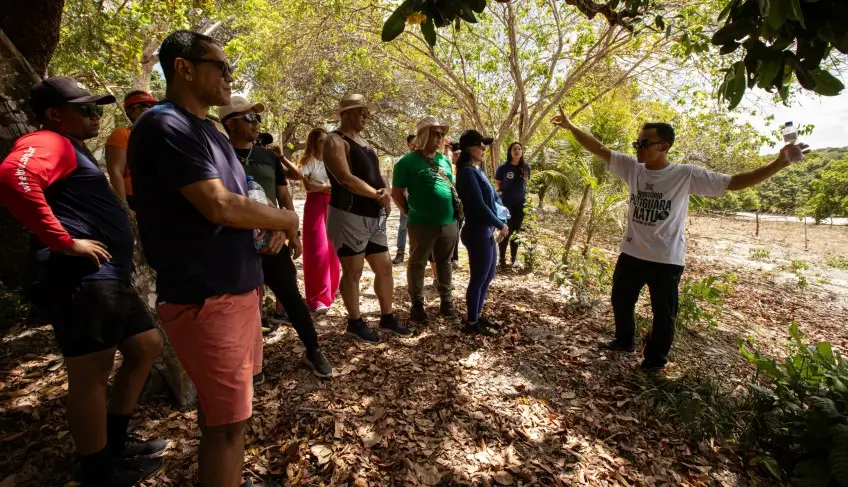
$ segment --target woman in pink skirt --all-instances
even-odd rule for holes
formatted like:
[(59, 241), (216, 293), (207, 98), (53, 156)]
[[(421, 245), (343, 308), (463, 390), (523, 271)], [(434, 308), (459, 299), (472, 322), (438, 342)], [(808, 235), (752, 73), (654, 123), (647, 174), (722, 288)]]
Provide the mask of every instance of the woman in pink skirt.
[(326, 231), (326, 221), (331, 189), (326, 169), (322, 160), (322, 145), (327, 133), (323, 128), (315, 128), (308, 134), (304, 153), (298, 163), (303, 175), (303, 181), (307, 196), (304, 211), (302, 236), (303, 250), (303, 261), (306, 301), (310, 310), (319, 313), (327, 313), (334, 300), (340, 283), (340, 264), (336, 253), (328, 239)]

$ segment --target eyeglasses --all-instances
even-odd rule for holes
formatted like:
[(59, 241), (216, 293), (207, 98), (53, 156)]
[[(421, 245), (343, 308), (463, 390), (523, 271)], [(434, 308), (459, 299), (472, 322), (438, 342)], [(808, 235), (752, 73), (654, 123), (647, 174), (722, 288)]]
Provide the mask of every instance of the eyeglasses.
[(653, 142), (647, 139), (642, 139), (631, 143), (634, 150), (644, 149), (657, 144), (662, 144), (666, 142), (660, 141)]
[(67, 105), (74, 109), (78, 113), (87, 118), (93, 118), (94, 116), (101, 117), (104, 112), (104, 107), (100, 105), (84, 104), (80, 104), (68, 103)]
[(260, 114), (248, 113), (247, 114), (231, 117), (229, 119), (243, 119), (249, 123), (261, 123), (262, 119)]
[(442, 139), (444, 138), (446, 134), (442, 132), (436, 131), (431, 131), (430, 133), (434, 138), (438, 139)]
[(191, 57), (185, 57), (183, 58), (196, 64), (206, 63), (210, 63), (216, 65), (220, 70), (222, 76), (227, 77), (233, 77), (233, 67), (224, 61), (212, 59)]

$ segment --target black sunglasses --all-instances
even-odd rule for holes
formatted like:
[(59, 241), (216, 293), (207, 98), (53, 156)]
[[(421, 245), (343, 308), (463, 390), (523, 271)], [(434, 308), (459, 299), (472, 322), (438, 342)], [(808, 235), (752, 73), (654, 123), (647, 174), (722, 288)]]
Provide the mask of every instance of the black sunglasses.
[(642, 139), (638, 141), (632, 142), (632, 146), (634, 150), (644, 149), (653, 145), (666, 143), (662, 141), (653, 142), (647, 139)]
[(210, 63), (216, 65), (220, 70), (222, 76), (227, 77), (227, 76), (232, 77), (233, 75), (233, 67), (225, 61), (204, 58), (190, 57), (186, 57), (182, 58), (197, 64), (206, 63)]
[(100, 105), (67, 103), (67, 105), (74, 109), (78, 113), (87, 118), (91, 118), (95, 116), (100, 117), (104, 114), (104, 107)]
[(261, 115), (252, 113), (247, 113), (247, 114), (231, 117), (227, 119), (243, 119), (249, 123), (261, 123), (262, 121)]
[(447, 135), (443, 132), (435, 131), (431, 131), (430, 134), (433, 135), (434, 138), (438, 139), (442, 139)]

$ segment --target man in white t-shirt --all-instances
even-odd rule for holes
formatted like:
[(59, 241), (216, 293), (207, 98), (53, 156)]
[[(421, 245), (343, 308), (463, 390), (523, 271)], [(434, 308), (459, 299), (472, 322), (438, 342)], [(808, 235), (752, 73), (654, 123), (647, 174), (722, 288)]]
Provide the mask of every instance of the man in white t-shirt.
[(653, 316), (653, 326), (645, 347), (641, 368), (646, 371), (658, 371), (666, 365), (674, 334), (674, 322), (677, 314), (679, 281), (684, 268), (686, 245), (684, 232), (690, 195), (722, 196), (726, 190), (739, 190), (753, 186), (769, 178), (788, 165), (790, 160), (800, 160), (806, 145), (788, 145), (781, 149), (779, 157), (769, 164), (748, 172), (732, 175), (723, 174), (690, 164), (670, 164), (667, 159), (668, 152), (674, 142), (675, 134), (672, 126), (666, 123), (648, 123), (641, 128), (638, 141), (633, 143), (636, 157), (612, 151), (592, 136), (576, 127), (560, 110), (560, 115), (553, 118), (552, 123), (571, 132), (581, 146), (606, 162), (609, 170), (627, 182), (630, 194), (626, 229), (613, 277), (612, 302), (616, 328), (615, 340), (599, 344), (602, 349), (626, 352), (635, 352), (635, 326), (634, 309), (642, 288), (649, 286)]

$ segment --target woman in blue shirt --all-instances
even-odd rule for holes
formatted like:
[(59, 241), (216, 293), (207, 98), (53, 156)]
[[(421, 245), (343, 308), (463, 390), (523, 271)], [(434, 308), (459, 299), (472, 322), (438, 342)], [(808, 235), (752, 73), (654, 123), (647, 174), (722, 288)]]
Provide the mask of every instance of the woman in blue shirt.
[(527, 182), (530, 178), (531, 166), (524, 161), (522, 144), (514, 141), (509, 147), (507, 153), (507, 160), (497, 168), (495, 175), (495, 182), (503, 203), (510, 211), (510, 218), (507, 222), (510, 228), (510, 234), (500, 242), (500, 264), (502, 269), (506, 268), (506, 251), (508, 244), (510, 249), (510, 265), (515, 265), (519, 243), (513, 238), (515, 233), (520, 232), (523, 222), (527, 188)]
[(494, 277), (497, 263), (497, 251), (496, 233), (502, 238), (510, 232), (505, 222), (498, 218), (497, 206), (501, 200), (485, 174), (480, 168), (485, 152), (485, 146), (491, 144), (493, 138), (485, 138), (475, 130), (468, 130), (462, 134), (459, 141), (460, 153), (456, 163), (457, 170), (456, 189), (463, 205), (465, 223), (461, 232), (461, 239), (468, 252), (470, 272), (470, 278), (466, 294), (467, 314), (467, 323), (462, 331), (489, 336), (497, 335), (491, 330), (501, 327), (482, 316), (482, 310), (490, 284)]

